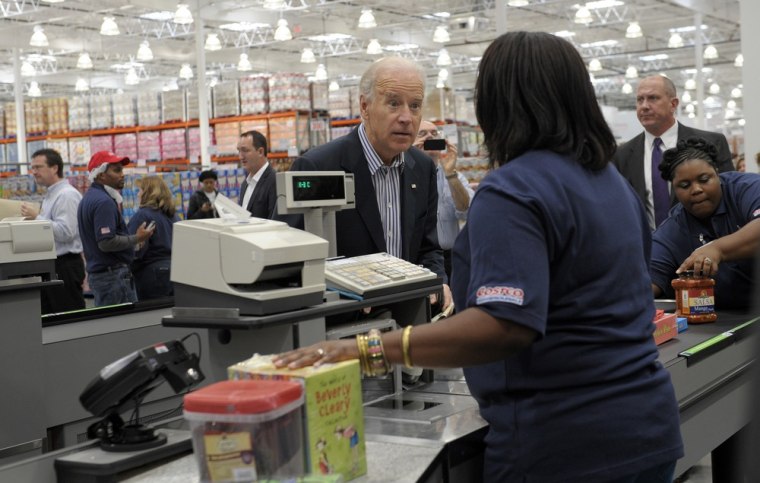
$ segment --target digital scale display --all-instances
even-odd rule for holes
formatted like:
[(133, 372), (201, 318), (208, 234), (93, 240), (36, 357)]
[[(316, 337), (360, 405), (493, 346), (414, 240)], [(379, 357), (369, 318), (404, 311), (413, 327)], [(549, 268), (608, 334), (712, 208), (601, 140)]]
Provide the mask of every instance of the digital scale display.
[(318, 176), (304, 175), (292, 175), (293, 200), (297, 202), (300, 201), (312, 201), (341, 199), (345, 198), (344, 176), (342, 175), (327, 176), (323, 175)]

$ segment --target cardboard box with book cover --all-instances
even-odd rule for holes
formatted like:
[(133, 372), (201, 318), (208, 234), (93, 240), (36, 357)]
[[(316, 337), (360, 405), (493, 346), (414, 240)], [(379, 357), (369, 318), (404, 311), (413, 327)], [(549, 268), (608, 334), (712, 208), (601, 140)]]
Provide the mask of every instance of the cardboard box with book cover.
[(305, 400), (305, 408), (304, 441), (306, 445), (306, 469), (313, 474), (342, 474), (347, 481), (367, 473), (364, 431), (364, 424), (359, 363), (358, 360), (323, 365), (317, 368), (309, 367), (293, 370), (275, 368), (271, 361), (271, 356), (256, 355), (252, 358), (228, 367), (228, 379), (281, 379), (301, 381), (304, 386)]

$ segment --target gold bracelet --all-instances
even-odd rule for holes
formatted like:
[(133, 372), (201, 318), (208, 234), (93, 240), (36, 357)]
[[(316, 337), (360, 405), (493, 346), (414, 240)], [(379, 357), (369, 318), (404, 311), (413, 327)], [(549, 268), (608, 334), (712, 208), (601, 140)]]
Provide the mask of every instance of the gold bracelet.
[(409, 325), (404, 328), (402, 335), (402, 352), (404, 365), (408, 368), (412, 368), (412, 363), (409, 350), (410, 348), (410, 336), (413, 326)]
[(452, 179), (457, 177), (458, 175), (457, 171), (455, 170), (450, 174), (445, 175), (445, 178), (448, 179)]
[(371, 377), (367, 354), (366, 345), (366, 335), (360, 334), (356, 334), (356, 340), (357, 346), (359, 353), (360, 366), (362, 374), (366, 376)]

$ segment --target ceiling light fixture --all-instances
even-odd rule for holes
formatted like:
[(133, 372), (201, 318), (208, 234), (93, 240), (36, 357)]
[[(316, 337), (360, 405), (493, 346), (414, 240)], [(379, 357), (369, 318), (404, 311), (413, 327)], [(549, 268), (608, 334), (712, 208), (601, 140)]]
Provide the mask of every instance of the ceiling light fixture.
[(735, 101), (732, 99), (727, 102), (726, 107), (729, 109), (736, 109), (737, 105), (736, 101)]
[(379, 39), (371, 39), (367, 47), (366, 52), (369, 55), (379, 55), (383, 53), (382, 47), (378, 40)]
[(688, 103), (692, 101), (692, 99), (691, 94), (687, 91), (682, 95), (681, 100), (684, 103)]
[(709, 86), (709, 90), (710, 94), (714, 94), (715, 95), (720, 93), (720, 88), (719, 84), (714, 82)]
[(274, 34), (274, 39), (278, 41), (286, 41), (292, 39), (292, 34), (288, 26), (287, 20), (283, 18), (280, 18), (277, 23), (277, 28)]
[(627, 95), (632, 93), (633, 91), (632, 85), (630, 84), (631, 83), (625, 82), (622, 87), (621, 90), (622, 93)]
[(179, 3), (174, 14), (173, 23), (185, 25), (192, 24), (194, 20), (191, 12), (188, 5), (183, 3)]
[(711, 60), (716, 59), (719, 57), (718, 52), (715, 46), (711, 44), (705, 48), (705, 49), (703, 53), (703, 58), (707, 60)]
[(88, 83), (85, 79), (81, 77), (77, 79), (75, 86), (75, 91), (80, 92), (90, 91), (89, 90), (90, 88)]
[(683, 39), (679, 33), (675, 32), (673, 33), (672, 33), (668, 41), (668, 47), (671, 48), (680, 48), (684, 46), (684, 44)]
[(433, 36), (433, 42), (440, 43), (445, 43), (450, 41), (450, 36), (446, 26), (438, 25), (435, 29)]
[(448, 80), (449, 76), (449, 72), (446, 68), (442, 68), (439, 72), (438, 74), (438, 78), (444, 80), (444, 81)]
[(44, 32), (44, 28), (38, 25), (34, 27), (34, 31), (32, 35), (30, 40), (29, 45), (33, 47), (47, 47), (49, 44), (47, 37)]
[(690, 90), (695, 90), (696, 88), (696, 80), (692, 78), (686, 80), (684, 85), (685, 89)]
[(337, 81), (334, 80), (330, 82), (328, 89), (329, 91), (334, 92), (340, 90), (340, 87)]
[(31, 97), (40, 97), (41, 95), (41, 90), (39, 86), (37, 81), (31, 81), (30, 84), (27, 94)]
[(312, 49), (308, 47), (307, 47), (303, 49), (300, 60), (301, 63), (314, 63), (316, 60)]
[(263, 5), (264, 9), (275, 10), (280, 10), (286, 7), (286, 4), (284, 0), (264, 0)]
[(642, 37), (642, 30), (638, 22), (630, 22), (626, 30), (626, 35), (625, 33), (626, 38), (638, 38)]
[(741, 53), (739, 53), (735, 58), (734, 62), (734, 66), (737, 67), (743, 67), (743, 60), (744, 62), (743, 54)]
[(100, 28), (100, 34), (106, 36), (115, 36), (120, 34), (119, 28), (115, 21), (115, 18), (111, 16), (105, 16)]
[(79, 55), (76, 66), (79, 69), (91, 69), (93, 66), (92, 60), (87, 52), (83, 52)]
[(734, 88), (733, 88), (731, 92), (731, 97), (734, 98), (741, 98), (743, 94), (741, 89), (738, 87)]
[(524, 7), (529, 5), (529, 1), (527, 0), (508, 0), (507, 5), (514, 7)]
[(593, 21), (592, 16), (590, 11), (586, 6), (581, 6), (577, 11), (574, 18), (574, 22), (578, 24), (588, 25)]
[(138, 49), (136, 58), (140, 61), (151, 61), (154, 57), (148, 41), (142, 41)]
[(327, 80), (327, 72), (325, 66), (322, 64), (318, 64), (317, 68), (315, 72), (315, 80), (318, 81), (323, 81)]
[(30, 77), (36, 75), (36, 70), (32, 63), (26, 60), (24, 60), (21, 65), (20, 71), (21, 75), (22, 76), (26, 77)]
[(183, 79), (189, 80), (189, 79), (193, 78), (193, 72), (189, 64), (182, 64), (182, 65), (179, 72), (179, 77)]
[(139, 77), (134, 67), (130, 67), (126, 73), (124, 81), (126, 85), (135, 85), (139, 84)]
[(631, 79), (638, 78), (638, 71), (636, 67), (632, 65), (629, 65), (626, 70), (625, 77)]
[(217, 33), (209, 33), (207, 36), (204, 47), (205, 50), (210, 51), (216, 51), (221, 50), (222, 46)]
[(375, 18), (371, 9), (362, 9), (360, 17), (358, 23), (358, 28), (367, 29), (371, 28), (375, 28), (377, 25)]
[(602, 70), (602, 65), (599, 59), (595, 58), (589, 62), (589, 64), (588, 68), (590, 72), (598, 72)]
[(443, 49), (441, 49), (437, 58), (436, 63), (437, 66), (448, 66), (452, 64), (452, 60), (449, 53), (448, 52), (444, 47)]
[(241, 53), (239, 57), (239, 61), (237, 65), (237, 70), (239, 71), (243, 71), (243, 72), (252, 70), (252, 65), (246, 53)]
[(685, 107), (685, 111), (690, 114), (695, 112), (695, 108), (694, 104), (689, 104)]

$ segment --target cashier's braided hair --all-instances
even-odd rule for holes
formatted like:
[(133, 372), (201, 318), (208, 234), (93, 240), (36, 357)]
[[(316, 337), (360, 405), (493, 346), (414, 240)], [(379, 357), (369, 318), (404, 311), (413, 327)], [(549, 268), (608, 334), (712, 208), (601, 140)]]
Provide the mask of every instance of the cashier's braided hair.
[(717, 148), (713, 144), (702, 138), (692, 137), (685, 140), (678, 141), (676, 147), (667, 150), (663, 153), (663, 157), (659, 167), (662, 178), (668, 181), (672, 181), (675, 173), (675, 169), (683, 162), (697, 159), (705, 161), (718, 171), (717, 154)]

